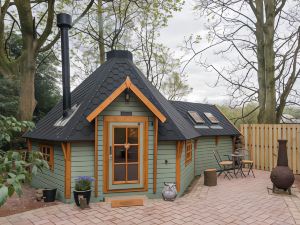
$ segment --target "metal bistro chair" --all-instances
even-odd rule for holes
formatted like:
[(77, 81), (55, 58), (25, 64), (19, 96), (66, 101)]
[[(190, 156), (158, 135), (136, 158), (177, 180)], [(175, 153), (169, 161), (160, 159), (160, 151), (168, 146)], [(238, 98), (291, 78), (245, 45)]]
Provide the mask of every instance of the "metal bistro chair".
[(217, 150), (213, 150), (213, 153), (216, 160), (220, 168), (220, 169), (216, 171), (219, 172), (218, 176), (220, 176), (223, 172), (224, 174), (224, 178), (226, 177), (230, 180), (229, 174), (230, 175), (232, 179), (234, 177), (231, 174), (231, 170), (234, 170), (233, 163), (233, 161), (231, 160), (229, 160), (229, 156), (228, 155), (228, 160), (222, 160)]
[(255, 179), (255, 175), (253, 171), (253, 166), (254, 162), (251, 160), (249, 160), (249, 151), (247, 149), (243, 148), (238, 148), (240, 149), (236, 149), (240, 152), (244, 155), (244, 156), (241, 161), (241, 169), (242, 173), (246, 178), (246, 175), (244, 173), (242, 168), (246, 167), (246, 166), (248, 167), (248, 171), (247, 175), (249, 176), (249, 175), (251, 171), (253, 176)]

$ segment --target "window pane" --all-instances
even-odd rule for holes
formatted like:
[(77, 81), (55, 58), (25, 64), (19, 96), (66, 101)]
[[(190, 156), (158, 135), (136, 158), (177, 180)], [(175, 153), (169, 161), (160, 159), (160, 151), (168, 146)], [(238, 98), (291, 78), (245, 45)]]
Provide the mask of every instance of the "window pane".
[(114, 143), (117, 144), (125, 144), (126, 142), (126, 128), (114, 128)]
[(137, 180), (138, 180), (138, 164), (128, 164), (128, 172), (127, 177), (128, 175), (128, 181)]
[(128, 143), (131, 144), (138, 144), (138, 128), (128, 128)]
[(130, 146), (130, 147), (127, 151), (127, 158), (128, 162), (138, 162), (138, 146)]
[(192, 118), (196, 124), (201, 124), (205, 122), (202, 118), (198, 113), (199, 112), (193, 111), (188, 111), (188, 113)]
[(122, 165), (114, 165), (114, 181), (125, 181), (126, 179), (126, 165), (124, 164), (120, 164)]
[(126, 159), (125, 156), (126, 158), (125, 152), (126, 154), (126, 151), (124, 147), (125, 146), (115, 146), (114, 149), (114, 162), (117, 163), (125, 163)]

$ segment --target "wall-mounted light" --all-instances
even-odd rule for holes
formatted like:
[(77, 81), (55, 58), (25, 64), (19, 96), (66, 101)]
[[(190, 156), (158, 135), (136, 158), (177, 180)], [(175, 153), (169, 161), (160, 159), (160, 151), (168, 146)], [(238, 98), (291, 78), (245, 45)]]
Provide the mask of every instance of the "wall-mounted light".
[(129, 89), (126, 89), (125, 92), (125, 103), (129, 103), (130, 99), (130, 93)]

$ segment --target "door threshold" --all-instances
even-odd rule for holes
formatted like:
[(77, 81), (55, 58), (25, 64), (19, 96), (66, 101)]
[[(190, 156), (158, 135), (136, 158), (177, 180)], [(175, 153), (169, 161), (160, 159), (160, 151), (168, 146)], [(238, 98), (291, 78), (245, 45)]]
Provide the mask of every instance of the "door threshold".
[(125, 196), (119, 195), (121, 196), (117, 196), (105, 197), (105, 200), (104, 201), (108, 203), (110, 203), (115, 200), (124, 200), (139, 199), (146, 200), (148, 199), (146, 195), (131, 195), (127, 196), (123, 195)]

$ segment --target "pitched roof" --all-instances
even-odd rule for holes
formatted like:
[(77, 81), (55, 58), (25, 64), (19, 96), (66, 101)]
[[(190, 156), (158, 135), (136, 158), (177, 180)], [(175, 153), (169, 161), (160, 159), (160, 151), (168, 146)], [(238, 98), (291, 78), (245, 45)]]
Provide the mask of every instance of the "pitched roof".
[[(240, 135), (239, 131), (222, 113), (215, 105), (196, 103), (187, 102), (179, 101), (170, 101), (171, 103), (181, 114), (194, 128), (198, 133), (198, 136), (211, 136)], [(188, 111), (193, 111), (197, 112), (204, 121), (204, 123), (197, 127), (196, 123), (193, 120), (190, 116), (189, 117)], [(207, 112), (212, 113), (216, 118), (219, 122), (218, 124), (213, 123), (203, 114)]]
[(192, 126), (175, 108), (172, 104), (163, 97), (160, 93), (147, 79), (133, 63), (131, 53), (127, 51), (113, 51), (108, 53), (108, 60), (86, 79), (71, 93), (72, 103), (73, 108), (76, 104), (78, 108), (74, 114), (64, 126), (54, 126), (57, 121), (62, 117), (62, 100), (41, 120), (37, 124), (34, 130), (25, 134), (24, 137), (43, 140), (60, 141), (90, 141), (94, 140), (94, 122), (88, 122), (86, 117), (121, 85), (125, 81), (127, 76), (131, 79), (132, 83), (168, 118), (164, 123), (159, 123), (159, 140), (183, 140), (193, 138), (199, 136), (198, 132)]

